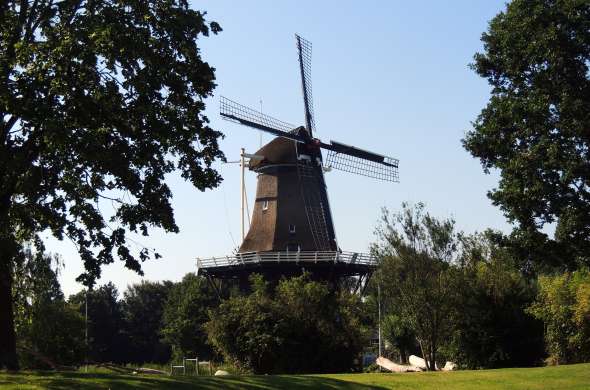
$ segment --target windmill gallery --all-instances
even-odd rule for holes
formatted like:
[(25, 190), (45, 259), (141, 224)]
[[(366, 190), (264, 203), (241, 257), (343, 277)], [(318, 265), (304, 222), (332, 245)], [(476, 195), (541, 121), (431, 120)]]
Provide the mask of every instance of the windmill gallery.
[[(296, 40), (305, 112), (305, 126), (298, 127), (274, 118), (223, 97), (220, 101), (220, 114), (224, 119), (272, 134), (276, 137), (258, 150), (249, 160), (249, 169), (257, 174), (257, 188), (251, 226), (237, 252), (229, 256), (197, 259), (198, 273), (206, 277), (215, 287), (224, 280), (236, 280), (242, 286), (246, 286), (249, 275), (254, 272), (262, 274), (268, 279), (275, 280), (283, 276), (294, 276), (306, 271), (316, 279), (336, 283), (343, 278), (353, 276), (357, 278), (357, 289), (365, 285), (376, 266), (376, 260), (369, 254), (342, 251), (337, 242), (323, 172), (335, 169), (389, 182), (398, 182), (398, 160), (333, 141), (326, 143), (313, 137), (315, 129), (311, 81), (311, 43), (296, 34)], [(321, 149), (328, 151), (325, 162)]]

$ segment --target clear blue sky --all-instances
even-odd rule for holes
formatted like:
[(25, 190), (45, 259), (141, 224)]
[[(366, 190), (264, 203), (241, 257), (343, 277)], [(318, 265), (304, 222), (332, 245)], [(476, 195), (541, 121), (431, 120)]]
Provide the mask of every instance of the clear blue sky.
[[(208, 100), (207, 114), (213, 127), (224, 132), (226, 136), (221, 145), (229, 160), (237, 160), (240, 146), (253, 153), (259, 145), (259, 132), (219, 119), (218, 98), (223, 95), (256, 108), (261, 100), (264, 112), (290, 123), (303, 124), (303, 110), (294, 36), (295, 31), (313, 43), (313, 89), (318, 136), (326, 141), (332, 139), (400, 159), (400, 184), (391, 184), (336, 171), (327, 174), (328, 189), (339, 243), (343, 250), (367, 251), (383, 205), (397, 211), (402, 201), (425, 202), (429, 211), (439, 217), (454, 216), (459, 229), (467, 232), (480, 231), (488, 227), (508, 231), (509, 227), (500, 211), (492, 206), (485, 193), (497, 184), (497, 175), (484, 175), (479, 163), (462, 148), (460, 140), (489, 98), (489, 86), (468, 68), (474, 53), (481, 50), (480, 35), (487, 29), (488, 21), (504, 7), (504, 1), (479, 0), (446, 2), (376, 1), (353, 2), (349, 1), (228, 1), (196, 1), (193, 7), (208, 11), (208, 18), (220, 23), (224, 32), (200, 41), (204, 58), (216, 68), (218, 86), (214, 97)], [(179, 280), (185, 273), (196, 271), (195, 258), (230, 254), (239, 241), (239, 167), (235, 165), (220, 166), (224, 181), (220, 188), (202, 193), (174, 175), (167, 178), (174, 194), (173, 204), (180, 234), (166, 234), (155, 229), (150, 237), (135, 238), (143, 245), (157, 249), (164, 258), (145, 262), (145, 280)], [(83, 267), (71, 242), (48, 239), (48, 250), (60, 253), (66, 262), (60, 280), (66, 296), (83, 288), (74, 281)], [(100, 283), (112, 281), (123, 291), (127, 285), (142, 279), (118, 263), (105, 268)], [(255, 176), (250, 172), (247, 177), (248, 198), (254, 199)]]

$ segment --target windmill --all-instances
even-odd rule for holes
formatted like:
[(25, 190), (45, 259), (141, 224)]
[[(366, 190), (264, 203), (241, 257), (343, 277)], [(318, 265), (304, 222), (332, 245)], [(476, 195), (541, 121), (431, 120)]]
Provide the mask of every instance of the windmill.
[[(326, 143), (314, 137), (315, 129), (311, 80), (311, 43), (296, 34), (298, 58), (304, 104), (305, 126), (295, 126), (269, 116), (224, 97), (220, 98), (220, 114), (224, 119), (269, 133), (276, 137), (258, 150), (249, 162), (249, 169), (257, 173), (257, 190), (251, 226), (237, 253), (231, 256), (197, 260), (198, 272), (212, 279), (238, 279), (243, 282), (251, 272), (263, 273), (269, 278), (299, 274), (304, 269), (317, 278), (334, 281), (347, 276), (358, 276), (358, 286), (367, 281), (376, 265), (375, 259), (366, 254), (341, 251), (337, 243), (323, 172), (334, 169), (391, 182), (398, 182), (398, 160), (334, 141)], [(327, 152), (324, 162), (323, 150)]]

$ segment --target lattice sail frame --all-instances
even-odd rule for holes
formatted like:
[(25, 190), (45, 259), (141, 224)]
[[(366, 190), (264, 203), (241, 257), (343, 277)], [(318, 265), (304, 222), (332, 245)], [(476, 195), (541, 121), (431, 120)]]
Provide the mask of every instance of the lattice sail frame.
[[(224, 119), (232, 121), (261, 130), (299, 142), (307, 144), (313, 136), (315, 129), (311, 75), (312, 43), (295, 34), (298, 52), (305, 111), (306, 126), (309, 134), (309, 138), (297, 135), (297, 129), (294, 125), (277, 119), (221, 96), (220, 101), (220, 113)], [(320, 147), (327, 150), (327, 157), (324, 166), (327, 170), (334, 169), (390, 182), (399, 182), (399, 175), (398, 170), (399, 160), (390, 157), (384, 156), (332, 141), (331, 146), (318, 140), (314, 139)]]
[(289, 132), (298, 127), (291, 124), (272, 117), (255, 110), (225, 97), (221, 95), (220, 100), (220, 113), (225, 119), (234, 121), (240, 124), (240, 119), (241, 119), (270, 128), (286, 132)]
[(399, 160), (394, 158), (384, 156), (384, 163), (376, 162), (334, 151), (328, 149), (326, 161), (324, 163), (324, 167), (328, 169), (334, 169), (355, 174), (390, 182), (399, 182), (399, 171), (398, 173)]
[(308, 41), (296, 34), (296, 41), (299, 57), (304, 101), (306, 112), (306, 121), (307, 129), (312, 137), (316, 130), (315, 123), (313, 105), (312, 81), (311, 71), (312, 49), (312, 44)]

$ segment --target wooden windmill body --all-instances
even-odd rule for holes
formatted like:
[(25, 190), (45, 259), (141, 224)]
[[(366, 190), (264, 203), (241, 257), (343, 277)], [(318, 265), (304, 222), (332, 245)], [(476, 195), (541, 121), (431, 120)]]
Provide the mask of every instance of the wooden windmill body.
[[(326, 189), (321, 170), (321, 161), (317, 150), (306, 150), (305, 144), (298, 147), (297, 142), (281, 137), (277, 137), (257, 151), (256, 155), (265, 157), (261, 160), (250, 161), (250, 169), (258, 174), (256, 197), (250, 229), (239, 249), (239, 253), (271, 251), (275, 252), (288, 251), (292, 252), (303, 251), (337, 251), (337, 247)], [(301, 127), (300, 132), (306, 131)], [(304, 173), (309, 176), (303, 178)]]
[[(311, 91), (311, 43), (296, 35), (305, 111), (306, 126), (296, 127), (222, 97), (220, 101), (222, 118), (273, 134), (277, 136), (254, 154), (259, 158), (250, 160), (249, 168), (257, 174), (257, 186), (256, 197), (250, 229), (236, 254), (220, 258), (198, 259), (197, 264), (199, 272), (211, 279), (239, 279), (243, 282), (253, 272), (261, 273), (271, 278), (295, 275), (305, 271), (309, 272), (318, 279), (336, 280), (343, 277), (356, 276), (360, 284), (367, 281), (376, 264), (375, 259), (366, 254), (342, 251), (337, 243), (323, 171), (337, 169), (391, 182), (398, 182), (398, 160), (333, 141), (328, 144), (312, 137), (315, 129)], [(325, 162), (322, 155), (322, 149), (328, 152)]]

